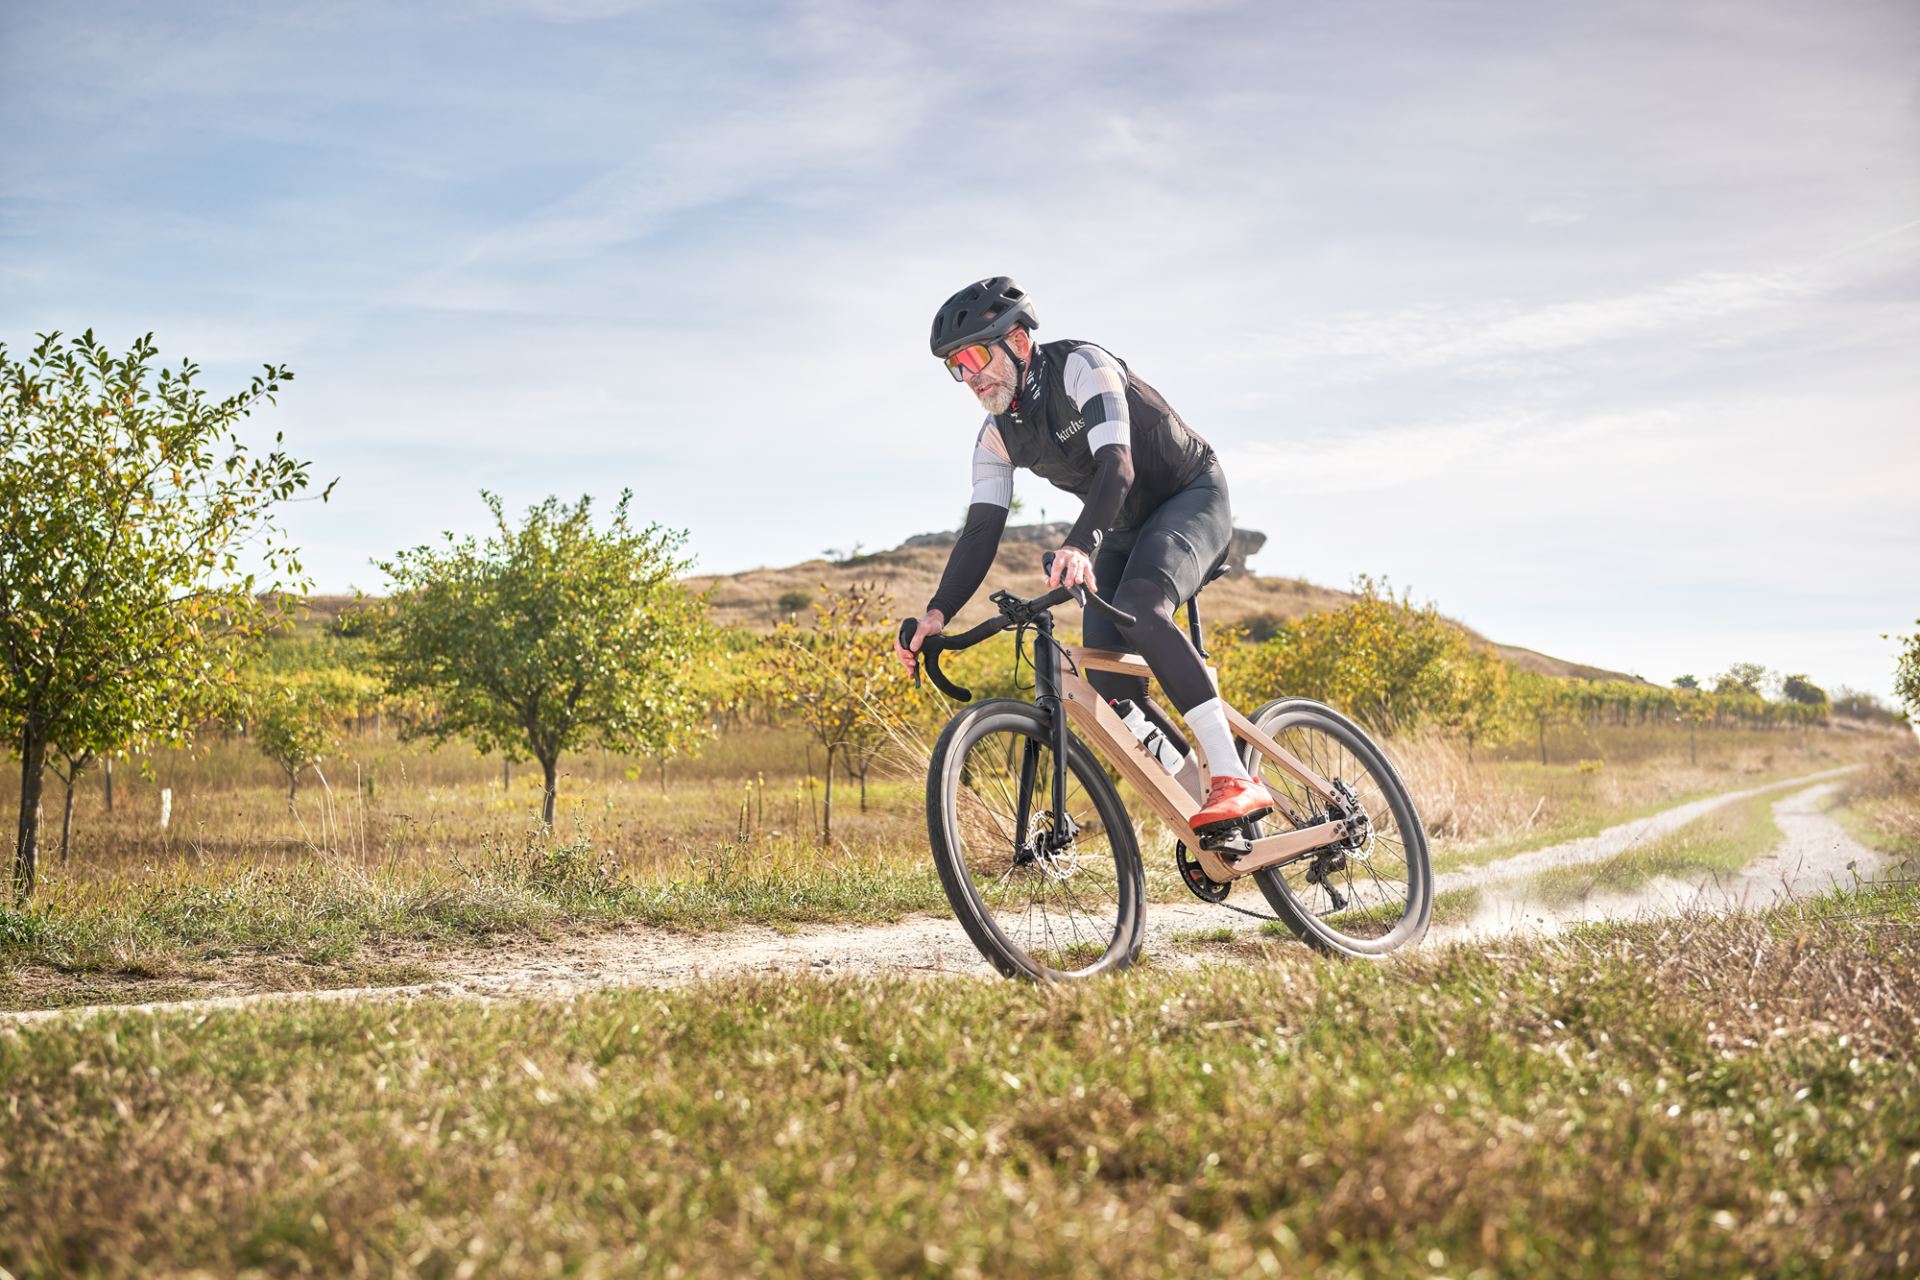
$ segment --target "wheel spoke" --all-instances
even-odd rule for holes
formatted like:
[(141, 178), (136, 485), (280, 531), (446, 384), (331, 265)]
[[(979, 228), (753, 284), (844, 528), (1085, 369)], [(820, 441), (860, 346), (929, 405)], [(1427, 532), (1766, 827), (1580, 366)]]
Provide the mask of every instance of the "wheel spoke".
[[(1108, 783), (1104, 774), (1069, 765), (1059, 810), (1067, 825), (1056, 829), (1052, 740), (1031, 712), (1001, 712), (971, 738), (956, 738), (953, 748), (962, 758), (945, 768), (946, 858), (968, 887), (975, 917), (987, 926), (983, 948), (1008, 952), (1022, 970), (1065, 975), (1127, 963), (1140, 899), (1138, 857), (1128, 824), (1123, 840), (1115, 834), (1125, 815), (1107, 784), (1105, 804), (1116, 812), (1105, 816), (1097, 786)], [(1031, 747), (1035, 763), (1024, 849), (1015, 847), (1021, 765)]]
[(1344, 816), (1367, 823), (1363, 834), (1257, 875), (1257, 882), (1284, 917), (1291, 903), (1296, 932), (1316, 946), (1370, 955), (1423, 934), (1432, 884), (1423, 840), (1411, 855), (1399, 813), (1412, 811), (1393, 775), (1372, 763), (1358, 731), (1311, 703), (1279, 704), (1257, 721), (1280, 745), (1340, 792), (1345, 787), (1350, 798), (1332, 806), (1271, 761), (1261, 761), (1261, 778), (1278, 797), (1298, 810), (1297, 826)]

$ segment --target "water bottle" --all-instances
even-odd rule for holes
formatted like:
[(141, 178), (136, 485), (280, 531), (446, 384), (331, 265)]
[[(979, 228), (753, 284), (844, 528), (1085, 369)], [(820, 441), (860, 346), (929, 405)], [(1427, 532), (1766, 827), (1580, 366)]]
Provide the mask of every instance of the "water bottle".
[(1130, 699), (1121, 699), (1111, 704), (1125, 725), (1142, 744), (1153, 758), (1170, 774), (1178, 773), (1185, 757), (1146, 716), (1143, 710)]

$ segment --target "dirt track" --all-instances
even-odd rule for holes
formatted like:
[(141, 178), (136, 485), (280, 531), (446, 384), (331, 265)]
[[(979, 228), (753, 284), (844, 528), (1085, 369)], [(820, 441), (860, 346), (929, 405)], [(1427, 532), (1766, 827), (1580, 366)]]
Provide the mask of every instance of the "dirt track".
[[(1470, 884), (1482, 890), (1480, 914), (1468, 925), (1434, 929), (1427, 945), (1485, 934), (1528, 930), (1551, 931), (1578, 921), (1707, 908), (1759, 907), (1788, 894), (1800, 895), (1875, 874), (1881, 856), (1855, 841), (1822, 811), (1844, 770), (1835, 770), (1768, 787), (1727, 793), (1617, 826), (1595, 835), (1438, 878), (1439, 890)], [(915, 917), (888, 925), (811, 927), (787, 933), (752, 926), (699, 937), (640, 927), (467, 954), (435, 981), (407, 986), (233, 995), (163, 1003), (0, 1013), (0, 1027), (113, 1012), (156, 1010), (213, 1010), (292, 1001), (439, 998), (561, 998), (602, 987), (679, 985), (711, 977), (759, 971), (990, 975), (991, 971), (950, 915)], [(1521, 886), (1539, 870), (1601, 861), (1670, 832), (1714, 809), (1769, 790), (1788, 793), (1773, 809), (1785, 837), (1775, 849), (1740, 873), (1718, 882), (1655, 881), (1634, 894), (1596, 898), (1555, 910), (1528, 900)], [(1261, 922), (1195, 902), (1150, 905), (1147, 950), (1161, 959), (1181, 962), (1177, 934), (1203, 929), (1253, 930)], [(1265, 907), (1250, 885), (1234, 896), (1238, 905)]]

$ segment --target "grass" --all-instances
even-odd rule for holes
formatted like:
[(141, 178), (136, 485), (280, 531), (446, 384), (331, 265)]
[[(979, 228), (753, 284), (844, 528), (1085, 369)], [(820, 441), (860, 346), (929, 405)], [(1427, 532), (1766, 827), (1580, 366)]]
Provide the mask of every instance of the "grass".
[(139, 980), (192, 979), (249, 967), (249, 987), (363, 986), (393, 976), (393, 965), (380, 954), (397, 943), (418, 943), (442, 950), (486, 943), (502, 935), (520, 937), (635, 923), (695, 932), (744, 923), (784, 926), (827, 921), (879, 922), (946, 906), (936, 875), (924, 859), (909, 868), (871, 852), (788, 841), (722, 845), (665, 876), (631, 868), (584, 837), (554, 838), (535, 827), (513, 842), (485, 840), (477, 856), (440, 867), (414, 860), (369, 867), (332, 855), (297, 864), (275, 861), (178, 862), (139, 878), (90, 877), (53, 881), (29, 910), (0, 907), (0, 1006), (20, 1008), (70, 1001), (48, 974), (65, 975), (86, 987), (108, 978), (140, 990)]
[[(362, 985), (415, 971), (406, 965), (505, 936), (541, 936), (634, 923), (697, 931), (755, 922), (779, 929), (820, 922), (872, 923), (947, 908), (926, 847), (922, 761), (903, 759), (869, 781), (866, 813), (846, 779), (836, 785), (833, 846), (817, 844), (824, 789), (800, 735), (751, 725), (718, 737), (699, 757), (669, 764), (664, 792), (654, 761), (586, 753), (565, 762), (559, 838), (534, 833), (538, 777), (524, 766), (502, 788), (499, 762), (457, 746), (436, 751), (369, 737), (350, 739), (328, 767), (331, 791), (308, 778), (291, 809), (278, 771), (241, 740), (155, 755), (146, 772), (121, 767), (114, 812), (104, 810), (97, 772), (78, 789), (72, 862), (57, 861), (59, 786), (49, 793), (41, 891), (29, 910), (0, 909), (0, 1007), (32, 1007), (123, 989), (130, 1000), (213, 982), (260, 988)], [(1637, 735), (1597, 730), (1589, 746), (1616, 762), (1592, 768), (1477, 759), (1435, 740), (1391, 744), (1431, 825), (1441, 827), (1436, 863), (1484, 857), (1662, 807), (1676, 796), (1806, 772), (1863, 750), (1853, 735), (1801, 735), (1702, 734), (1700, 769), (1684, 766), (1685, 735), (1653, 725)], [(1185, 901), (1189, 894), (1173, 869), (1173, 839), (1139, 809), (1149, 899)], [(171, 826), (158, 826), (161, 787), (173, 791)], [(8, 811), (14, 777), (0, 776), (0, 811)], [(1250, 884), (1239, 895), (1260, 904)]]
[(752, 978), (674, 992), (614, 991), (560, 1003), (333, 1004), (58, 1022), (0, 1032), (0, 1265), (15, 1275), (185, 1273), (488, 1275), (1061, 1275), (1323, 1274), (1337, 1276), (1898, 1275), (1920, 1260), (1920, 1166), (1911, 1136), (1920, 1130), (1920, 895), (1910, 886), (1835, 895), (1763, 916), (1701, 917), (1584, 929), (1550, 942), (1445, 949), (1378, 966), (1323, 962), (1291, 947), (1265, 965), (1146, 971), (1062, 990), (995, 982)]
[(1482, 901), (1481, 889), (1469, 886), (1442, 891), (1435, 896), (1431, 918), (1433, 925), (1459, 925), (1469, 923), (1478, 913)]
[(1694, 880), (1735, 872), (1773, 849), (1783, 837), (1771, 814), (1777, 795), (1764, 794), (1718, 808), (1660, 838), (1599, 862), (1553, 868), (1531, 877), (1527, 887), (1530, 896), (1549, 905), (1562, 906), (1600, 894), (1628, 893), (1659, 877)]
[(1533, 794), (1533, 810), (1525, 820), (1482, 826), (1477, 837), (1460, 832), (1433, 840), (1436, 872), (1482, 866), (1553, 844), (1592, 836), (1611, 826), (1649, 816), (1669, 808), (1730, 791), (1768, 786), (1865, 759), (1872, 747), (1845, 739), (1815, 740), (1820, 749), (1797, 750), (1789, 741), (1763, 749), (1738, 743), (1749, 734), (1738, 733), (1726, 744), (1709, 743), (1704, 765), (1693, 765), (1684, 756), (1644, 757), (1619, 765), (1593, 760), (1581, 765), (1540, 766), (1532, 761), (1495, 763), (1496, 783), (1479, 783), (1507, 804)]
[(1891, 858), (1908, 876), (1920, 869), (1920, 763), (1911, 752), (1886, 752), (1874, 758), (1867, 768), (1849, 780), (1835, 815), (1857, 839)]

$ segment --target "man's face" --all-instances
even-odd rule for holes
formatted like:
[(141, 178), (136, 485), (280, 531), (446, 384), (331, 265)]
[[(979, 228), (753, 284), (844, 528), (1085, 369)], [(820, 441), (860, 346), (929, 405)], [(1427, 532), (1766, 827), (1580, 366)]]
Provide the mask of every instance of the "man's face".
[(992, 359), (986, 366), (966, 376), (965, 383), (989, 414), (997, 415), (1007, 412), (1018, 392), (1018, 371), (1006, 348), (1009, 344), (1024, 347), (1024, 334), (1016, 329), (1005, 342), (996, 341), (990, 345)]

